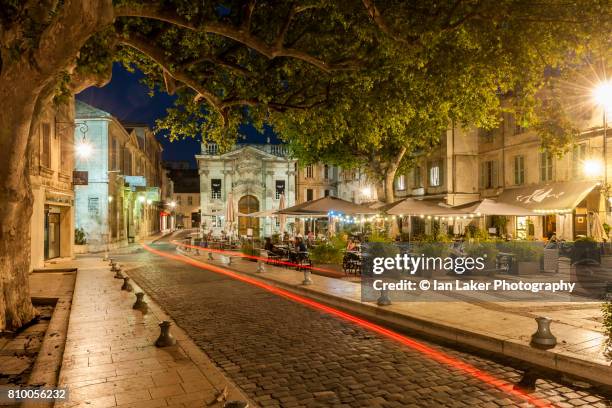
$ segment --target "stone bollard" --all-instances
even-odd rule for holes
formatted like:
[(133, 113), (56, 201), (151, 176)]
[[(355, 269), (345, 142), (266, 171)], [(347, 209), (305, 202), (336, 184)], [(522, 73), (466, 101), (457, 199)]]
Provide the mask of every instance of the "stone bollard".
[(531, 341), (530, 345), (535, 348), (544, 349), (550, 349), (555, 347), (557, 343), (556, 337), (551, 334), (550, 325), (552, 321), (550, 318), (544, 317), (535, 317), (538, 327), (537, 331), (531, 336)]
[(109, 266), (113, 266), (112, 265), (114, 262), (113, 258), (109, 258), (108, 261), (109, 259)]
[(133, 304), (132, 309), (139, 310), (145, 314), (148, 309), (148, 305), (146, 301), (144, 301), (144, 293), (142, 292), (139, 292), (135, 293), (136, 298), (136, 302)]
[(121, 285), (121, 290), (127, 291), (129, 292), (133, 291), (133, 288), (129, 282), (130, 278), (126, 276), (126, 277), (123, 278), (124, 282), (122, 286)]
[(259, 273), (265, 272), (265, 266), (263, 262), (262, 261), (258, 261), (256, 272)]
[(163, 347), (172, 346), (176, 344), (176, 340), (170, 332), (170, 327), (172, 323), (169, 321), (161, 321), (159, 325), (161, 333), (157, 340), (155, 342), (155, 346), (159, 347)]
[(238, 400), (234, 400), (230, 401), (227, 401), (223, 406), (223, 408), (249, 408), (249, 404), (247, 402)]
[(392, 304), (390, 297), (389, 299), (388, 291), (383, 289), (382, 291), (381, 289), (381, 294), (379, 298), (377, 300), (377, 305), (380, 306), (387, 306)]
[(208, 260), (212, 261), (213, 259), (214, 261), (213, 254), (213, 253), (209, 251), (208, 254)]
[(232, 265), (232, 258), (233, 257), (229, 256), (227, 258), (227, 264), (228, 266)]
[(311, 278), (311, 271), (308, 269), (304, 269), (304, 278), (302, 282), (302, 285), (311, 285), (313, 282)]

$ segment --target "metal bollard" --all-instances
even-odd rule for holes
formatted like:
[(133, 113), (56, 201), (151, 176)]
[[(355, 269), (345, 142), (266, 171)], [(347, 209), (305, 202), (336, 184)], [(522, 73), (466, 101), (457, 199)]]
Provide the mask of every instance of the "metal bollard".
[(133, 304), (132, 309), (139, 310), (145, 314), (148, 309), (148, 305), (146, 301), (144, 301), (144, 293), (142, 292), (139, 292), (135, 293), (136, 298), (136, 302)]
[(392, 304), (390, 297), (389, 299), (388, 291), (383, 289), (382, 291), (381, 289), (381, 294), (379, 298), (377, 300), (377, 305), (382, 306), (387, 306)]
[(124, 276), (121, 271), (121, 268), (119, 264), (116, 264), (115, 271), (115, 273), (114, 278), (119, 279), (123, 279), (124, 277)]
[(176, 340), (170, 332), (170, 326), (173, 324), (169, 321), (166, 320), (159, 323), (160, 330), (161, 332), (159, 338), (155, 342), (155, 346), (159, 347), (163, 347), (172, 346), (176, 344)]
[(209, 251), (208, 254), (208, 260), (212, 261), (213, 260), (214, 260), (212, 252)]
[(249, 404), (247, 402), (238, 400), (227, 401), (223, 406), (223, 408), (249, 408)]
[(123, 278), (124, 282), (122, 286), (121, 285), (121, 290), (127, 291), (129, 292), (133, 291), (133, 288), (129, 282), (130, 278), (126, 276), (126, 277)]
[(302, 285), (311, 285), (313, 282), (311, 278), (311, 273), (309, 269), (304, 269), (304, 280), (302, 281)]
[(550, 326), (552, 319), (545, 317), (535, 317), (538, 327), (537, 331), (531, 336), (531, 341), (530, 346), (541, 349), (547, 349), (554, 348), (557, 343), (556, 337), (551, 333)]
[(258, 261), (256, 272), (259, 273), (265, 272), (265, 266), (263, 262), (262, 261)]

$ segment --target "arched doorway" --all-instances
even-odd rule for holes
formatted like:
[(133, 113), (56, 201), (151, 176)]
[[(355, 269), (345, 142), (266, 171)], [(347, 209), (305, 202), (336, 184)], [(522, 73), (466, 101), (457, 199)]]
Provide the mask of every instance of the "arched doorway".
[[(258, 238), (259, 234), (259, 218), (243, 216), (239, 216), (238, 223), (239, 230), (238, 228), (239, 235), (247, 235), (248, 230), (250, 227), (253, 231), (253, 236)], [(250, 214), (259, 211), (259, 201), (255, 196), (251, 195), (246, 195), (241, 197), (238, 203), (238, 212), (241, 214)]]

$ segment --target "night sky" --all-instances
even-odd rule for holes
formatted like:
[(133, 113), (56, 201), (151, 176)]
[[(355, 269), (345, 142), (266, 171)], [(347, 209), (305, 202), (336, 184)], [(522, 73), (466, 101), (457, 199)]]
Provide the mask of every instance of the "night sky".
[[(112, 79), (109, 84), (101, 88), (92, 87), (77, 95), (77, 99), (110, 113), (121, 121), (145, 123), (154, 128), (155, 120), (164, 116), (167, 108), (173, 104), (174, 97), (161, 92), (156, 92), (154, 96), (150, 97), (148, 87), (138, 82), (144, 75), (138, 71), (133, 74), (124, 69), (120, 64), (114, 64)], [(163, 146), (163, 159), (168, 161), (181, 160), (187, 160), (195, 167), (194, 155), (200, 152), (199, 135), (196, 139), (187, 139), (175, 142), (171, 142), (161, 133), (158, 137)], [(247, 136), (246, 142), (264, 142), (269, 135), (275, 143), (276, 137), (270, 129), (263, 135), (257, 132), (252, 126), (246, 124), (241, 127), (241, 132)]]

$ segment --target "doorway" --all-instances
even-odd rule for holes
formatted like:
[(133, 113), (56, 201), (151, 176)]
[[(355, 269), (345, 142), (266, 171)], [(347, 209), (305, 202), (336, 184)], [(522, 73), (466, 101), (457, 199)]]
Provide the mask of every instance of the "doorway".
[[(259, 237), (259, 218), (255, 217), (250, 217), (240, 215), (238, 221), (238, 229), (239, 235), (248, 235), (249, 231), (253, 237)], [(238, 212), (241, 214), (250, 214), (259, 211), (259, 201), (254, 195), (246, 195), (241, 197), (238, 203)]]
[(60, 211), (46, 205), (45, 212), (44, 241), (44, 259), (46, 260), (60, 257)]

